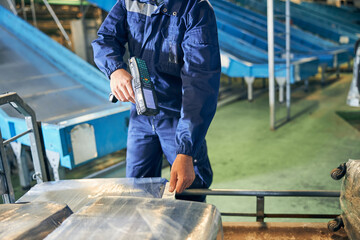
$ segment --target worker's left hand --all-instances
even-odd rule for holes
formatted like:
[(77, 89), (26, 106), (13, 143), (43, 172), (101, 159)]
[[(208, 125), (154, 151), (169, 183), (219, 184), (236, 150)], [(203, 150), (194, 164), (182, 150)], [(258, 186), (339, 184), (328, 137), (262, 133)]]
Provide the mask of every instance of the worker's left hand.
[(169, 191), (172, 192), (176, 189), (176, 193), (180, 193), (182, 192), (192, 184), (195, 179), (195, 175), (192, 157), (187, 155), (182, 154), (178, 154), (171, 168), (170, 181)]

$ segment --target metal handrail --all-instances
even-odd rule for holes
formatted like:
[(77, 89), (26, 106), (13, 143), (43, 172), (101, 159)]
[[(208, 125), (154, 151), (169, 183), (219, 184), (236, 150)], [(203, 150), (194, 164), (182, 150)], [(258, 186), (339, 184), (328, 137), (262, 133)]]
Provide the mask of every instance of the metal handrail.
[(228, 216), (251, 217), (256, 217), (256, 222), (264, 222), (264, 218), (307, 218), (328, 219), (335, 218), (339, 214), (265, 214), (265, 197), (336, 197), (340, 197), (340, 191), (326, 191), (322, 190), (308, 191), (286, 191), (252, 190), (223, 189), (188, 189), (183, 191), (180, 195), (184, 196), (197, 195), (220, 196), (252, 196), (256, 197), (256, 213), (221, 213), (222, 216)]
[(44, 160), (42, 144), (41, 143), (39, 130), (36, 118), (35, 113), (15, 92), (11, 92), (0, 95), (0, 106), (5, 104), (9, 104), (16, 110), (25, 117), (25, 121), (28, 129), (24, 132), (17, 135), (3, 142), (2, 136), (0, 130), (0, 157), (2, 160), (3, 170), (5, 174), (6, 192), (3, 196), (3, 201), (6, 203), (11, 203), (15, 201), (14, 193), (11, 181), (10, 170), (8, 165), (4, 148), (5, 145), (27, 134), (29, 134), (30, 146), (34, 167), (35, 172), (34, 176), (36, 177), (37, 183), (41, 183), (44, 181), (48, 181), (48, 177), (46, 173), (45, 161)]
[(225, 189), (187, 189), (182, 192), (181, 195), (211, 195), (234, 196), (250, 196), (263, 197), (267, 196), (278, 197), (340, 197), (340, 191), (326, 191), (322, 190), (308, 191), (301, 191), (303, 190), (295, 191), (283, 191), (261, 190), (247, 190)]

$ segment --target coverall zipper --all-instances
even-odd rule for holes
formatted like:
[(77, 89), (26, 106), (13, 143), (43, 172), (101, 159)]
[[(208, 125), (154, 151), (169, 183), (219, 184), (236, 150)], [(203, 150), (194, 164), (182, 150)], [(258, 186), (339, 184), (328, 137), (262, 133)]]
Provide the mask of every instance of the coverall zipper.
[(152, 117), (152, 131), (155, 132), (155, 128), (154, 121), (155, 117)]

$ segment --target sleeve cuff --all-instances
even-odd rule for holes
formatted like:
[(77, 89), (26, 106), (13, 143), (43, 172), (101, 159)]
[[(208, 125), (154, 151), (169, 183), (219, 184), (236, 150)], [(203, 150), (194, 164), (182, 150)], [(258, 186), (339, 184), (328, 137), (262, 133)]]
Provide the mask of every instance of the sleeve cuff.
[(177, 156), (178, 154), (182, 154), (190, 156), (194, 159), (195, 155), (193, 151), (188, 147), (183, 146), (185, 145), (182, 145), (178, 146), (178, 147), (176, 151)]
[(117, 65), (114, 66), (114, 67), (106, 69), (106, 75), (108, 78), (109, 80), (111, 75), (114, 71), (115, 71), (119, 69), (127, 69), (127, 64), (123, 62), (124, 63), (121, 63)]

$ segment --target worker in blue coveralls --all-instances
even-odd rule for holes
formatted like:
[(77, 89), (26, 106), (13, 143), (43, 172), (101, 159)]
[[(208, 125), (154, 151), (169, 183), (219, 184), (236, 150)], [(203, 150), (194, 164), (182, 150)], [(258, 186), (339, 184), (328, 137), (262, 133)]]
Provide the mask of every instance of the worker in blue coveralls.
[[(123, 60), (125, 49), (124, 45), (128, 43), (130, 55), (143, 59), (147, 64), (157, 97), (160, 113), (155, 116), (137, 115), (135, 104), (132, 103), (127, 142), (126, 177), (160, 177), (161, 173), (163, 153), (171, 166), (170, 184), (169, 191), (179, 193), (188, 188), (208, 188), (212, 182), (213, 174), (207, 152), (205, 136), (216, 110), (221, 68), (216, 21), (213, 9), (208, 0), (118, 0), (104, 21), (98, 32), (98, 38), (93, 43), (95, 62), (101, 71), (105, 73), (110, 80), (111, 91), (119, 101), (135, 103), (131, 82), (132, 77), (127, 71), (127, 65)], [(189, 197), (183, 196), (182, 199), (205, 201), (205, 196)]]

